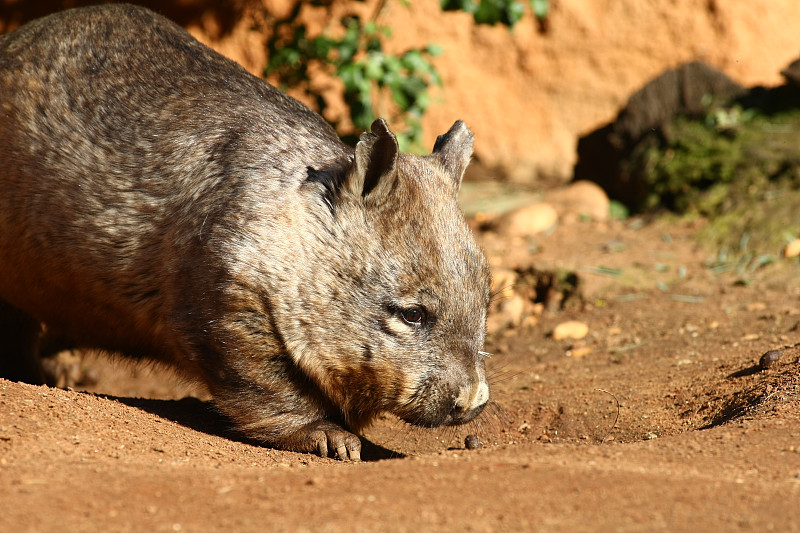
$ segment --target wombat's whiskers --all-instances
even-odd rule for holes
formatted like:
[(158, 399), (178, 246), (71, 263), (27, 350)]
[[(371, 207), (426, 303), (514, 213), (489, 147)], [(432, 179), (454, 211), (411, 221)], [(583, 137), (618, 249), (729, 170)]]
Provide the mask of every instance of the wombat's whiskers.
[(499, 369), (499, 370), (492, 372), (487, 375), (487, 379), (492, 386), (512, 380), (517, 377), (521, 375), (525, 374), (526, 370), (513, 371), (509, 370), (505, 370)]
[(510, 298), (513, 293), (513, 285), (512, 285), (502, 287), (495, 291), (490, 294), (490, 304), (494, 303), (501, 300)]

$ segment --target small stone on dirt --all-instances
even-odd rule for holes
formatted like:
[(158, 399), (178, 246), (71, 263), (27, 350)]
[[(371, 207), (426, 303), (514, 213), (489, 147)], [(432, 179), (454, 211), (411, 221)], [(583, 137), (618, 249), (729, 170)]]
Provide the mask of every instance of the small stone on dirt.
[(519, 275), (514, 270), (503, 268), (492, 268), (492, 277), (491, 290), (493, 299), (501, 299), (510, 298), (514, 293), (514, 288), (517, 282)]
[(784, 355), (781, 350), (770, 350), (763, 354), (760, 359), (759, 364), (762, 370), (765, 370), (774, 367)]
[(577, 340), (582, 339), (588, 334), (589, 328), (587, 324), (579, 321), (567, 321), (557, 325), (552, 332), (552, 338), (556, 340), (573, 339)]
[(571, 349), (567, 351), (567, 355), (574, 358), (581, 358), (592, 353), (593, 352), (593, 348), (583, 345), (575, 345)]
[(479, 439), (477, 435), (473, 434), (469, 434), (465, 439), (465, 448), (469, 450), (477, 449), (483, 446)]

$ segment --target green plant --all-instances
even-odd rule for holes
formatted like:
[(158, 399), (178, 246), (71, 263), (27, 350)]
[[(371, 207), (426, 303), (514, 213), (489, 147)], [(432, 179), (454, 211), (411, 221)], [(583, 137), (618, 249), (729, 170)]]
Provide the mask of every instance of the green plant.
[[(324, 115), (331, 104), (329, 90), (310, 84), (311, 74), (321, 71), (329, 77), (342, 81), (344, 103), (348, 110), (348, 116), (331, 120), (340, 133), (355, 128), (355, 132), (344, 137), (345, 141), (355, 142), (358, 132), (366, 130), (378, 116), (386, 118), (395, 131), (402, 151), (422, 151), (422, 134), (421, 119), (431, 103), (430, 88), (442, 85), (441, 79), (430, 59), (442, 53), (441, 47), (432, 44), (410, 49), (398, 55), (385, 52), (384, 41), (392, 35), (389, 28), (376, 22), (387, 0), (380, 1), (371, 19), (366, 22), (354, 14), (334, 20), (332, 3), (319, 0), (307, 2), (295, 0), (292, 10), (286, 17), (278, 19), (267, 17), (272, 30), (267, 46), (269, 60), (263, 74), (276, 81), (283, 90), (290, 88), (302, 90), (316, 105), (317, 110)], [(443, 10), (461, 10), (472, 14), (477, 24), (504, 24), (512, 28), (524, 14), (526, 4), (517, 0), (441, 0)], [(300, 14), (305, 6), (322, 9), (327, 20), (326, 31), (312, 37)], [(550, 0), (527, 0), (542, 30), (550, 8)]]
[[(344, 87), (344, 102), (349, 110), (349, 119), (357, 130), (366, 130), (379, 115), (387, 118), (399, 130), (397, 136), (402, 150), (420, 150), (422, 137), (421, 119), (430, 104), (430, 89), (432, 85), (441, 86), (441, 78), (430, 60), (441, 53), (441, 48), (433, 44), (408, 50), (399, 55), (387, 53), (383, 46), (383, 39), (391, 35), (389, 28), (372, 21), (364, 23), (356, 16), (345, 16), (340, 22), (344, 32), (341, 37), (335, 38), (325, 34), (312, 38), (308, 36), (306, 25), (296, 23), (298, 11), (282, 22), (268, 43), (269, 59), (264, 75), (276, 77), (282, 88), (300, 87), (315, 100), (318, 109), (322, 114), (329, 105), (321, 89), (311, 86), (308, 81), (310, 69), (321, 68), (328, 74), (340, 79)], [(387, 105), (388, 98), (394, 106)], [(341, 119), (333, 125), (340, 126)]]
[[(660, 129), (647, 135), (623, 162), (632, 182), (641, 184), (647, 192), (646, 201), (631, 208), (643, 211), (667, 209), (681, 215), (707, 219), (697, 236), (708, 248), (718, 253), (708, 267), (715, 273), (734, 271), (743, 280), (747, 280), (754, 272), (778, 257), (785, 243), (784, 234), (798, 229), (797, 208), (800, 202), (800, 109), (794, 106), (797, 93), (789, 93), (795, 99), (770, 109), (738, 103), (709, 109), (704, 115), (694, 117), (678, 116)], [(779, 92), (776, 96), (773, 92), (771, 103), (783, 95)]]
[[(493, 25), (499, 23), (512, 27), (521, 19), (525, 11), (525, 3), (517, 0), (441, 0), (441, 6), (444, 11), (460, 10), (472, 14), (476, 23)], [(529, 0), (528, 4), (536, 18), (541, 21), (547, 18), (550, 8), (550, 0)]]
[(800, 111), (791, 109), (772, 114), (759, 113), (757, 109), (732, 106), (713, 110), (702, 118), (676, 117), (664, 130), (663, 134), (653, 133), (634, 149), (629, 162), (632, 174), (646, 184), (649, 194), (644, 209), (664, 207), (680, 213), (693, 212), (708, 216), (731, 211), (735, 198), (732, 193), (737, 192), (746, 197), (753, 196), (758, 191), (765, 191), (783, 181), (795, 188), (800, 187), (800, 174), (797, 164), (800, 159)]

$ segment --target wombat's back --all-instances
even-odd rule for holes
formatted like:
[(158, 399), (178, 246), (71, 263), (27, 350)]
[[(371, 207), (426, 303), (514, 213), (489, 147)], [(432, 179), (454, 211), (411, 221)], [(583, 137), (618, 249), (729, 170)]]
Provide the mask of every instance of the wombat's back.
[[(117, 119), (137, 120), (137, 127), (130, 134), (154, 136), (159, 133), (142, 130), (142, 126), (159, 124), (161, 130), (175, 131), (176, 127), (189, 133), (198, 133), (192, 126), (209, 129), (214, 121), (227, 121), (218, 114), (222, 111), (241, 119), (260, 119), (266, 121), (276, 136), (309, 134), (338, 143), (337, 135), (316, 113), (245, 71), (242, 67), (205, 47), (172, 22), (146, 9), (130, 5), (105, 5), (60, 12), (27, 24), (11, 34), (0, 36), (0, 68), (3, 73), (3, 91), (24, 88), (32, 104), (41, 103), (52, 109), (57, 107), (70, 110), (76, 119), (97, 119), (101, 130), (90, 132), (94, 138), (103, 133), (120, 133), (123, 128), (112, 122)], [(205, 124), (184, 124), (164, 121), (185, 110)], [(136, 111), (143, 104), (164, 109), (162, 116), (144, 116)], [(115, 138), (110, 141), (132, 140)]]
[(173, 23), (145, 9), (128, 5), (107, 5), (58, 13), (28, 24), (0, 40), (0, 297), (21, 309), (33, 311), (45, 324), (77, 338), (85, 334), (83, 324), (96, 324), (90, 344), (131, 353), (173, 353), (167, 339), (158, 338), (165, 325), (154, 320), (166, 307), (175, 312), (184, 275), (211, 245), (207, 233), (222, 212), (233, 222), (240, 202), (246, 210), (247, 189), (257, 174), (265, 201), (280, 205), (304, 176), (306, 164), (330, 165), (353, 157), (334, 132), (318, 115), (204, 46)]

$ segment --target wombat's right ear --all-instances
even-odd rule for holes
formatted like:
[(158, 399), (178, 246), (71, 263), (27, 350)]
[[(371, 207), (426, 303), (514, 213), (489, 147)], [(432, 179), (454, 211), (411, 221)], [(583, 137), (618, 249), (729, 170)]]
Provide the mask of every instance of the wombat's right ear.
[(397, 162), (399, 150), (398, 143), (394, 135), (390, 132), (386, 123), (383, 119), (376, 119), (371, 126), (371, 131), (362, 134), (356, 146), (354, 163), (347, 176), (343, 188), (354, 196), (360, 196), (370, 202), (380, 203), (393, 189), (397, 176)]
[(457, 120), (447, 133), (438, 136), (434, 146), (432, 154), (439, 159), (443, 167), (450, 175), (454, 181), (457, 189), (458, 189), (473, 152), (473, 142), (474, 138), (472, 133), (462, 121)]

